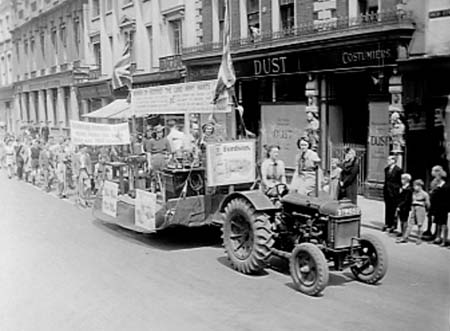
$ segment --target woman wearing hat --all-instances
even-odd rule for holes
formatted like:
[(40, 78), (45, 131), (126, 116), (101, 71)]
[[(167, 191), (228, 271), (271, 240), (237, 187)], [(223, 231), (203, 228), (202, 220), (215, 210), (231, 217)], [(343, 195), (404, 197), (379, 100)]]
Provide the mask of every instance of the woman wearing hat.
[(296, 168), (292, 179), (291, 186), (290, 185), (291, 190), (296, 191), (301, 194), (309, 195), (315, 191), (316, 183), (316, 173), (315, 171), (320, 160), (320, 159), (317, 153), (310, 149), (310, 143), (306, 137), (302, 137), (297, 141), (297, 145), (299, 149), (299, 152), (296, 159)]

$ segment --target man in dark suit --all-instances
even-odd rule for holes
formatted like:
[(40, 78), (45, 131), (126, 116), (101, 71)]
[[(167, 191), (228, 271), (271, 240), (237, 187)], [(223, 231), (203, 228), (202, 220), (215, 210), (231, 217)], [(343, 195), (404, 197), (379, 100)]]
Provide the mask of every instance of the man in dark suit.
[(397, 226), (396, 214), (396, 210), (398, 206), (398, 200), (400, 192), (401, 184), (401, 176), (403, 173), (402, 169), (396, 165), (397, 160), (395, 156), (389, 156), (385, 170), (385, 180), (383, 189), (385, 205), (385, 226), (383, 227), (383, 231), (388, 231), (393, 234)]

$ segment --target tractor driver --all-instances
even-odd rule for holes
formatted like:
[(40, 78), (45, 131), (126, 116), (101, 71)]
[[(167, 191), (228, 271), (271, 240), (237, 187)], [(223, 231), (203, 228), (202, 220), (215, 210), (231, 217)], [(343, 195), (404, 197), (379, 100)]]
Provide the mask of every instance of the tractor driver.
[(280, 146), (272, 145), (267, 148), (268, 156), (261, 165), (262, 187), (263, 192), (270, 196), (278, 196), (277, 189), (278, 184), (286, 184), (285, 166), (283, 161), (279, 159)]

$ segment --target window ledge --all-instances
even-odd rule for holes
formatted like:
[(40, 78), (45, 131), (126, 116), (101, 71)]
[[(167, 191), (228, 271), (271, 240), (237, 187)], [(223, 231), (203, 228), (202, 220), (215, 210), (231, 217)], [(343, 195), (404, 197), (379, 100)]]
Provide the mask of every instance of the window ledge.
[(98, 15), (99, 16), (92, 17), (91, 20), (92, 22), (100, 20), (100, 16)]
[(122, 9), (126, 9), (134, 6), (134, 3), (132, 2), (129, 3), (122, 6)]
[(112, 14), (112, 10), (108, 10), (110, 11), (106, 11), (105, 15), (111, 15)]

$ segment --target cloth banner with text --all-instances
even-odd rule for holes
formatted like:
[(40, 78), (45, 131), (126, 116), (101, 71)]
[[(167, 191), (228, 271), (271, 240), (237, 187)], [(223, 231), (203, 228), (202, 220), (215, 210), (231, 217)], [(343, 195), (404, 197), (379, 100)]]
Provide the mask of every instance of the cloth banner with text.
[(73, 144), (78, 145), (123, 145), (130, 144), (130, 132), (128, 123), (112, 124), (103, 124), (75, 121), (71, 121), (71, 139)]
[(212, 101), (215, 94), (217, 80), (208, 80), (206, 81), (200, 81), (165, 85), (134, 89), (131, 92), (131, 106), (132, 114), (138, 117), (146, 116), (149, 114), (171, 114), (200, 113), (231, 112), (227, 90), (224, 92), (227, 96), (218, 98), (217, 103), (213, 105)]
[(207, 186), (213, 186), (232, 185), (246, 183), (250, 183), (255, 180), (256, 170), (255, 141), (246, 140), (244, 141), (239, 141), (209, 144), (208, 143), (206, 152), (207, 162)]
[(117, 206), (118, 196), (119, 184), (108, 181), (105, 181), (105, 182), (102, 189), (102, 212), (112, 217), (117, 217)]
[(156, 195), (157, 194), (138, 189), (136, 190), (135, 209), (135, 225), (150, 231), (154, 231), (156, 227), (155, 223), (156, 207)]

